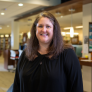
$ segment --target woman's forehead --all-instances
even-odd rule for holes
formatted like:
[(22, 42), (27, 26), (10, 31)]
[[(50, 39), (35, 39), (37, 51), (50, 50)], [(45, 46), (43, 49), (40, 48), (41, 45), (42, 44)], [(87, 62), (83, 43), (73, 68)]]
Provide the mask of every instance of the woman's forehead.
[(51, 18), (45, 17), (41, 16), (43, 17), (40, 17), (37, 23), (43, 20), (47, 20), (44, 22), (48, 22), (48, 21), (52, 23), (53, 25), (54, 23), (54, 22)]

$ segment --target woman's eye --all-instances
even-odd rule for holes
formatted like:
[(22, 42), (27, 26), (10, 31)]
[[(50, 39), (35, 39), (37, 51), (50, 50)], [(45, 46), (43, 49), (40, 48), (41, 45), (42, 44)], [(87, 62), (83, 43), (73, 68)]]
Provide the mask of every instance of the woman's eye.
[(39, 26), (37, 27), (42, 28), (44, 26)]
[(50, 26), (45, 26), (48, 28), (50, 28)]

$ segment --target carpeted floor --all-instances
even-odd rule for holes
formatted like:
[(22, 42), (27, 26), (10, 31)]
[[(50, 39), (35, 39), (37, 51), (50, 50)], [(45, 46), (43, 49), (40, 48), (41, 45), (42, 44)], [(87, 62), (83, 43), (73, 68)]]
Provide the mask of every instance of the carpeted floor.
[(7, 72), (0, 72), (0, 92), (6, 92), (12, 84), (14, 80), (15, 73)]
[(9, 72), (5, 69), (4, 68), (4, 60), (3, 56), (0, 56), (0, 92), (7, 92), (7, 91), (12, 84), (14, 80), (15, 73)]

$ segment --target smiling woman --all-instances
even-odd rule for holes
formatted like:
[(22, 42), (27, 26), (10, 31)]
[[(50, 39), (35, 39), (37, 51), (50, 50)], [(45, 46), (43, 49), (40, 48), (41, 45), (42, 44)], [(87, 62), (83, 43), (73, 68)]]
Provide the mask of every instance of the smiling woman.
[(47, 12), (42, 12), (44, 13), (39, 14), (33, 24), (31, 31), (31, 37), (26, 48), (20, 57), (16, 70), (15, 79), (14, 81), (13, 92), (83, 92), (83, 86), (82, 81), (81, 70), (79, 62), (77, 56), (76, 56), (74, 51), (72, 49), (71, 50), (72, 46), (64, 44), (63, 39), (61, 33), (59, 24), (56, 19), (51, 13)]
[[(42, 44), (46, 47), (47, 45), (47, 48), (50, 44), (52, 40), (53, 36), (53, 25), (51, 21), (47, 18), (42, 17), (37, 24), (36, 31), (36, 36), (39, 41), (39, 45), (42, 46)], [(45, 54), (44, 51), (43, 54)]]

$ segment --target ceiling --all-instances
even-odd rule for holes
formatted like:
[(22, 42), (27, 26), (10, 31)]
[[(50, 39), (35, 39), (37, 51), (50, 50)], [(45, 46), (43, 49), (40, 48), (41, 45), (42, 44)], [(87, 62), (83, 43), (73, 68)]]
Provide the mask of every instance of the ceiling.
[[(18, 6), (18, 2), (8, 2), (0, 1), (0, 13), (3, 12), (5, 12), (5, 15), (1, 16), (3, 15), (0, 15), (0, 27), (1, 25), (2, 29), (0, 29), (0, 34), (3, 33), (1, 34), (6, 33), (11, 33), (11, 21), (18, 18), (23, 16), (24, 15), (28, 13), (36, 10), (39, 9), (47, 8), (48, 7), (39, 5), (31, 4), (24, 3), (24, 6), (20, 7)], [(70, 3), (67, 2), (61, 5), (61, 7), (54, 8), (56, 7), (53, 8), (55, 9), (48, 9), (50, 10), (46, 9), (50, 12), (55, 16), (60, 24), (60, 25), (62, 28), (65, 27), (70, 27), (71, 25), (71, 12), (69, 10), (70, 8), (74, 8), (75, 10), (76, 11), (72, 12), (72, 23), (74, 27), (77, 26), (82, 25), (82, 4), (81, 2), (77, 3), (72, 2), (72, 1), (76, 1), (77, 0), (72, 0), (70, 1), (68, 2)], [(30, 16), (17, 20), (19, 21), (20, 31), (21, 32), (27, 32), (29, 31), (34, 20), (37, 15), (37, 14)], [(56, 14), (56, 12), (60, 12), (60, 14)], [(30, 19), (31, 19), (31, 21), (27, 21)], [(63, 16), (62, 18), (59, 16)], [(9, 25), (9, 27), (6, 26)]]
[[(23, 3), (25, 4), (22, 6), (18, 6), (18, 3), (16, 2), (8, 2), (0, 1), (0, 13), (3, 12), (6, 14), (4, 15), (0, 15), (0, 25), (4, 25), (9, 23), (9, 21), (10, 23), (12, 19), (13, 20), (19, 17), (24, 13), (27, 13), (30, 9), (32, 12), (32, 10), (43, 7), (44, 6), (32, 4)], [(6, 10), (5, 11), (5, 9), (6, 9)]]

